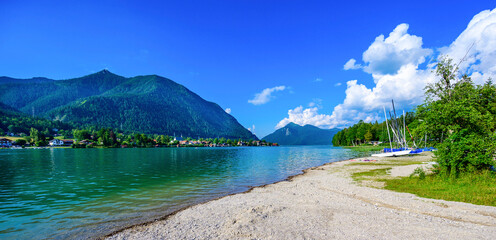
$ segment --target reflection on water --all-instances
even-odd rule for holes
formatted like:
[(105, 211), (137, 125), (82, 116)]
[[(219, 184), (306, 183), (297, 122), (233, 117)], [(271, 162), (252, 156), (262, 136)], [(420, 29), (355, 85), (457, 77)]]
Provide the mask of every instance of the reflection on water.
[(343, 149), (326, 146), (312, 146), (298, 147), (202, 148), (112, 149), (40, 149), (6, 150), (0, 151), (0, 239), (56, 238), (100, 236), (121, 228), (165, 215), (182, 207), (233, 193), (245, 191), (252, 186), (257, 186), (282, 180), (289, 176), (300, 173), (303, 169), (328, 162), (356, 157), (358, 153)]

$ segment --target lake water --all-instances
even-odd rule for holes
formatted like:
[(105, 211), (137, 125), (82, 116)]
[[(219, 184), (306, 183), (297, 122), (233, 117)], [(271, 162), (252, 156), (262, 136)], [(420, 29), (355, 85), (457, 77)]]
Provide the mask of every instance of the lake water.
[(184, 207), (234, 193), (246, 191), (251, 187), (276, 182), (299, 173), (304, 169), (329, 162), (357, 157), (364, 154), (344, 149), (328, 146), (286, 146), (282, 147), (201, 148), (98, 149), (42, 149), (0, 150), (0, 239), (83, 238), (103, 236), (124, 227), (158, 218)]

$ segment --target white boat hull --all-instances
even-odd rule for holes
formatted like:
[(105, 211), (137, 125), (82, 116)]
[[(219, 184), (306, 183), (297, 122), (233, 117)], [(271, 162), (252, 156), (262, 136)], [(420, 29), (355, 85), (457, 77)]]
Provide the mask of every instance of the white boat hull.
[(406, 155), (410, 154), (411, 150), (403, 150), (405, 151), (389, 152), (377, 154), (373, 154), (370, 156), (377, 157), (393, 157)]

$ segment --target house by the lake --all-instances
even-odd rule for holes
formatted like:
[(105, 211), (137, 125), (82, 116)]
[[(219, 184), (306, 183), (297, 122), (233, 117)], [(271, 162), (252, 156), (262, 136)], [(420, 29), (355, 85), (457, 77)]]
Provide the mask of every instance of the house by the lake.
[(0, 138), (0, 147), (3, 148), (8, 148), (12, 147), (12, 141), (10, 139), (4, 138)]
[(58, 139), (54, 139), (50, 141), (49, 140), (49, 145), (52, 146), (71, 146), (73, 144), (73, 140)]

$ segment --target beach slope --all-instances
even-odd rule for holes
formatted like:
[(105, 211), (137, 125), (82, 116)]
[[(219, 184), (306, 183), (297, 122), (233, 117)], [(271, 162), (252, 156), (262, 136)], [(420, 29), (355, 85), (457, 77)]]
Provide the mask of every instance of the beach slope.
[[(496, 208), (465, 203), (436, 200), (418, 197), (412, 194), (393, 192), (353, 181), (351, 174), (359, 170), (377, 168), (381, 166), (355, 164), (363, 158), (354, 160), (338, 162), (307, 170), (304, 174), (295, 177), (290, 180), (252, 189), (248, 192), (229, 196), (191, 207), (170, 216), (166, 219), (127, 229), (108, 237), (110, 239), (493, 239), (496, 235)], [(389, 170), (396, 176), (409, 175), (415, 166), (398, 166)], [(421, 160), (427, 162), (432, 159), (429, 154), (415, 157), (405, 157), (403, 161)], [(395, 161), (400, 161), (404, 158), (396, 158)]]

